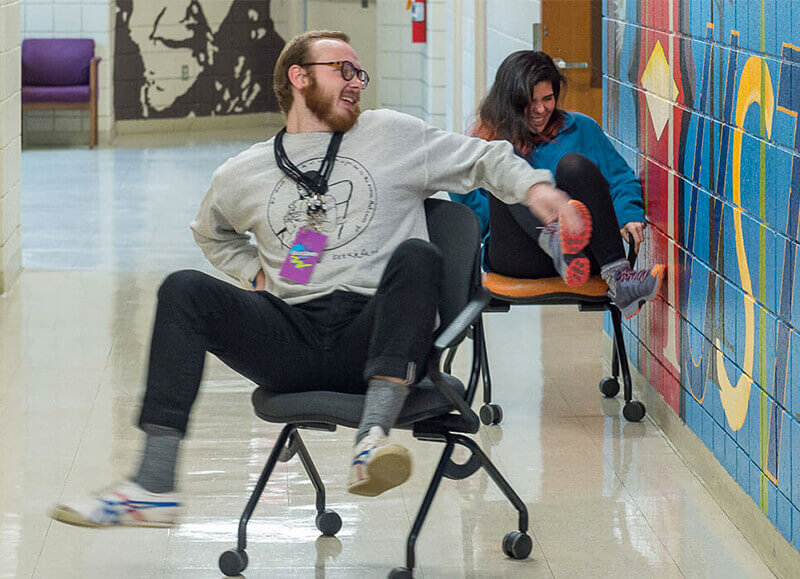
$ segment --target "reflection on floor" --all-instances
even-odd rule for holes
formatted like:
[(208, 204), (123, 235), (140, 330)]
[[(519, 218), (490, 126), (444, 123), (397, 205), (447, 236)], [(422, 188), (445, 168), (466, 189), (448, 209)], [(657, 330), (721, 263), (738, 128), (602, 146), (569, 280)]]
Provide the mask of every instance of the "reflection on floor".
[[(166, 272), (188, 267), (210, 271), (187, 228), (215, 166), (247, 146), (246, 142), (211, 142), (178, 147), (26, 151), (23, 155), (23, 243), (25, 272), (0, 307), (0, 577), (82, 578), (218, 577), (217, 556), (235, 544), (236, 522), (278, 429), (255, 418), (248, 397), (253, 386), (211, 358), (179, 470), (189, 512), (176, 530), (78, 529), (50, 521), (46, 510), (60, 498), (105, 485), (129, 473), (143, 439), (133, 425), (140, 398), (156, 289)], [(598, 343), (602, 325), (599, 315), (554, 307), (519, 309), (486, 316), (496, 396), (506, 411), (502, 426), (482, 429), (477, 438), (529, 506), (535, 550), (527, 561), (508, 561), (501, 552), (501, 538), (515, 526), (516, 514), (484, 473), (463, 481), (444, 481), (418, 543), (418, 577), (717, 577), (770, 577), (770, 572), (652, 423), (625, 424), (617, 400), (602, 402), (596, 384), (603, 373)], [(416, 471), (408, 484), (377, 499), (354, 498), (343, 491), (353, 431), (335, 431), (304, 436), (328, 487), (329, 504), (345, 521), (338, 538), (321, 538), (314, 526), (313, 491), (297, 459), (279, 465), (275, 481), (267, 489), (249, 528), (250, 577), (382, 577), (404, 561), (404, 540), (439, 454), (440, 445), (414, 441), (406, 432), (398, 435), (412, 449)], [(466, 375), (467, 355), (457, 358), (456, 374)]]

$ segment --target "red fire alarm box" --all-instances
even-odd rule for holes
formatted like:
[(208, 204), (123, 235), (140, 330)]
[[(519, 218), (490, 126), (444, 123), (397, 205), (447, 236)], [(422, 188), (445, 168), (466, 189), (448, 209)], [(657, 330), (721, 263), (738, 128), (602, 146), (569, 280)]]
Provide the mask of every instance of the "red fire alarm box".
[(426, 0), (415, 0), (410, 3), (412, 24), (412, 43), (426, 43)]

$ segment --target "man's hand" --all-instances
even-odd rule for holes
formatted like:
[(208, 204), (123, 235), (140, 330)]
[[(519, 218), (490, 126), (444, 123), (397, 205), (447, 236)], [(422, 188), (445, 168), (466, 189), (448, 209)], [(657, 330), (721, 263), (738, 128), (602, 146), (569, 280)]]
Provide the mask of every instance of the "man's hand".
[(646, 224), (642, 222), (628, 222), (620, 230), (620, 234), (625, 242), (628, 242), (629, 235), (633, 235), (634, 250), (638, 255), (640, 243), (644, 241), (644, 231)]
[(254, 291), (265, 291), (265, 285), (266, 279), (265, 274), (263, 270), (259, 270), (259, 271), (254, 280)]
[(565, 192), (547, 183), (537, 183), (528, 189), (526, 193), (527, 201), (527, 205), (531, 212), (545, 224), (549, 224), (559, 218), (561, 212), (566, 205), (570, 198)]

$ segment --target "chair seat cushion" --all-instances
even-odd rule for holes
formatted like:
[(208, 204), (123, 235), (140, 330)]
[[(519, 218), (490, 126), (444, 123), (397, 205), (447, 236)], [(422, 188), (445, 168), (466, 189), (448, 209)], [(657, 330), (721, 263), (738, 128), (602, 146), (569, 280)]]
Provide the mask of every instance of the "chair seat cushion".
[[(347, 394), (329, 391), (315, 391), (299, 393), (278, 394), (272, 393), (261, 387), (253, 391), (252, 400), (256, 415), (265, 421), (277, 423), (326, 423), (355, 428), (359, 425), (362, 413), (365, 396), (357, 394)], [(408, 426), (421, 420), (449, 413), (454, 408), (429, 379), (425, 378), (411, 389), (396, 426)], [(464, 388), (459, 380), (449, 375), (442, 374), (448, 385), (458, 395), (464, 397)]]
[(566, 285), (562, 278), (558, 277), (535, 279), (524, 279), (505, 276), (492, 272), (484, 274), (483, 284), (494, 297), (513, 302), (526, 303), (544, 303), (551, 298), (566, 299), (573, 298), (580, 301), (601, 302), (610, 301), (607, 296), (608, 286), (600, 276), (593, 276), (584, 284), (576, 288)]
[(21, 91), (23, 104), (32, 103), (85, 103), (90, 101), (90, 90), (88, 85), (76, 85), (74, 86), (31, 86), (23, 87)]

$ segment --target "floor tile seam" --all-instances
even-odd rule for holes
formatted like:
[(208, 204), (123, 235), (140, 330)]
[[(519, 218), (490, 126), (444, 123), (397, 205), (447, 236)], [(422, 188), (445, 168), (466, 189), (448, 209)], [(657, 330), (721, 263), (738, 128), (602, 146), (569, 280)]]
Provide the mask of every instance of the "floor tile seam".
[[(76, 460), (86, 436), (94, 409), (95, 409), (100, 390), (102, 387), (102, 378), (94, 391), (91, 403), (88, 405), (89, 411), (76, 446), (69, 466), (60, 486), (59, 490), (58, 499), (60, 500), (63, 494), (69, 479), (73, 471)], [(49, 518), (33, 568), (32, 577), (36, 577), (36, 572), (54, 521)], [(104, 372), (110, 356), (110, 348), (106, 360), (103, 370)]]
[(650, 416), (646, 417), (657, 427), (662, 434), (670, 448), (672, 449), (676, 457), (682, 464), (685, 470), (692, 475), (702, 488), (705, 494), (713, 503), (725, 517), (732, 526), (739, 534), (744, 542), (753, 549), (751, 544), (746, 539), (739, 528), (730, 517), (722, 505), (720, 505), (714, 495), (709, 489), (705, 481), (700, 475), (692, 466), (690, 462), (686, 460), (682, 454), (656, 423), (653, 420)]
[[(577, 420), (586, 433), (588, 437), (595, 446), (601, 456), (603, 461), (612, 471), (620, 486), (624, 488), (629, 497), (633, 500), (633, 495), (630, 491), (611, 460), (611, 459), (603, 450), (603, 445), (593, 438), (592, 438), (587, 426), (585, 420)], [(644, 514), (638, 504), (635, 503), (637, 508), (642, 515)], [(617, 418), (618, 422), (621, 419)]]
[[(528, 510), (528, 533), (538, 546), (551, 577), (556, 578), (548, 559), (544, 552), (544, 548), (535, 531), (536, 528), (530, 505), (520, 497)], [(502, 458), (502, 453), (492, 452), (490, 457), (495, 466), (505, 479), (508, 481), (509, 471)], [(498, 449), (502, 442), (502, 438), (498, 444), (494, 442), (488, 430), (489, 426), (482, 426), (481, 429), (485, 434), (485, 438), (488, 442), (490, 447)], [(488, 473), (485, 473), (490, 480)], [(499, 424), (498, 428), (503, 428)]]
[[(699, 482), (705, 494), (706, 498), (710, 498), (732, 526), (736, 529), (740, 537), (752, 550), (752, 546), (747, 541), (739, 528), (733, 522), (728, 515), (710, 492), (704, 482), (690, 465), (684, 458), (658, 425), (653, 420), (649, 415), (646, 418), (658, 431), (688, 472)], [(621, 483), (628, 493), (649, 527), (657, 538), (659, 542), (669, 555), (681, 574), (686, 578), (685, 572), (675, 559), (672, 552), (663, 541), (661, 537), (656, 531), (650, 519), (645, 513), (639, 504), (635, 495), (622, 480)], [(615, 474), (619, 477), (618, 473), (614, 470)], [(603, 458), (608, 461), (607, 456)]]
[(650, 520), (641, 507), (635, 497), (626, 486), (626, 490), (631, 494), (631, 499), (643, 517), (648, 527), (656, 538), (675, 566), (678, 570), (682, 577), (687, 577), (687, 576), (683, 569), (676, 559), (673, 553), (665, 543), (660, 534), (656, 530)]
[[(81, 434), (75, 447), (69, 467), (61, 483), (58, 494), (59, 501), (63, 494), (73, 469), (82, 445), (86, 437), (92, 415), (97, 404), (97, 399), (104, 384), (101, 377), (94, 391), (91, 402), (88, 406), (89, 411), (83, 426), (81, 430)], [(54, 521), (50, 519), (47, 524), (42, 542), (36, 557), (33, 567), (32, 577), (35, 577), (38, 566)], [(103, 377), (111, 359), (111, 353), (118, 338), (118, 333), (115, 333), (111, 346), (108, 350), (101, 374)]]

